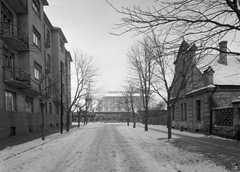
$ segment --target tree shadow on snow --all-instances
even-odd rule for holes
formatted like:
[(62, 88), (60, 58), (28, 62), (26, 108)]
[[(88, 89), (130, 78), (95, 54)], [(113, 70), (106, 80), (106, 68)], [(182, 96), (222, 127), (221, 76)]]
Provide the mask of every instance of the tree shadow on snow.
[[(11, 147), (17, 145), (18, 145), (31, 141), (38, 139), (41, 139), (42, 137), (42, 133), (40, 132), (33, 132), (35, 133), (31, 133), (22, 135), (17, 135), (2, 139), (0, 139), (0, 151), (6, 148)], [(53, 129), (45, 130), (45, 137), (59, 132), (60, 134), (60, 129), (58, 128)], [(76, 127), (74, 126), (70, 127), (72, 128)]]

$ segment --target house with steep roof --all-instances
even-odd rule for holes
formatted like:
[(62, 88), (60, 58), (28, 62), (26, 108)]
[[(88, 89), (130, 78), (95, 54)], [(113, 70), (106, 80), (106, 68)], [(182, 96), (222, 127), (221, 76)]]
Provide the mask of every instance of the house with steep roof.
[[(175, 72), (177, 76), (183, 68), (182, 66), (186, 66), (185, 62), (187, 61), (192, 64), (193, 68), (191, 77), (183, 90), (180, 94), (181, 98), (176, 103), (172, 105), (172, 127), (194, 132), (206, 132), (212, 134), (225, 135), (223, 136), (233, 137), (239, 134), (240, 128), (239, 129), (240, 120), (239, 109), (235, 109), (240, 107), (237, 102), (240, 97), (240, 56), (227, 54), (227, 41), (223, 41), (219, 43), (220, 50), (220, 54), (208, 54), (202, 55), (196, 54), (196, 46), (188, 44), (186, 41), (183, 41), (179, 49), (177, 59), (175, 62)], [(175, 83), (172, 94), (172, 99), (176, 96), (179, 85)], [(191, 65), (187, 64), (189, 69)]]

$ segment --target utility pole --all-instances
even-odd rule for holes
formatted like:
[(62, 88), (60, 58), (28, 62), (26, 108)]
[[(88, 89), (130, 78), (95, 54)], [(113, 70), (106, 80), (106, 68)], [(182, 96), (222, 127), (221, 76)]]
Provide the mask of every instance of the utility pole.
[(60, 99), (61, 103), (61, 110), (60, 121), (61, 125), (60, 123), (61, 129), (61, 135), (63, 132), (63, 95), (62, 80), (62, 76), (63, 68), (63, 64), (61, 61), (61, 69), (60, 70), (61, 74), (59, 75), (61, 75), (60, 80), (61, 84), (60, 89), (61, 87), (61, 101)]

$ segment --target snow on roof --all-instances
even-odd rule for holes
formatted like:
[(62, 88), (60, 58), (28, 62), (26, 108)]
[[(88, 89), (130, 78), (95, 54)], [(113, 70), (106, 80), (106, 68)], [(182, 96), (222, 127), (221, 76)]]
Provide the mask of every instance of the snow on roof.
[[(124, 97), (124, 92), (110, 92), (108, 93), (103, 97)], [(141, 95), (138, 93), (134, 93), (133, 96), (137, 96), (137, 97)]]
[(228, 53), (227, 60), (227, 65), (222, 64), (218, 62), (219, 58), (217, 57), (220, 55), (211, 55), (207, 55), (207, 56), (201, 60), (197, 66), (199, 70), (203, 73), (204, 71), (210, 67), (214, 70), (213, 79), (213, 84), (220, 85), (240, 85), (240, 56), (230, 55)]

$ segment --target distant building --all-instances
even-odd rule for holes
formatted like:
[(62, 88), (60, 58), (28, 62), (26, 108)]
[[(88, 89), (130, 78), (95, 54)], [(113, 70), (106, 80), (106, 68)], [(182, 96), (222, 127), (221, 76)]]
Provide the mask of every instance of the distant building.
[[(40, 113), (40, 107), (38, 98), (40, 90), (39, 85), (41, 86), (45, 100), (45, 107), (44, 111), (45, 115), (45, 128), (60, 127), (60, 115), (59, 94), (55, 94), (60, 85), (60, 70), (62, 67), (64, 74), (62, 83), (63, 89), (64, 105), (67, 106), (70, 102), (71, 87), (70, 82), (70, 62), (72, 61), (70, 53), (65, 48), (66, 39), (61, 29), (53, 26), (44, 12), (43, 8), (48, 5), (47, 0), (0, 0), (1, 5), (0, 38), (0, 64), (2, 72), (0, 72), (0, 129), (0, 138), (4, 138), (9, 136), (38, 131), (40, 131), (42, 121)], [(54, 89), (51, 85), (55, 85)]]
[[(194, 68), (192, 78), (189, 79), (189, 83), (183, 88), (186, 88), (182, 91), (186, 93), (177, 103), (172, 106), (172, 127), (190, 131), (205, 132), (211, 132), (214, 134), (223, 135), (233, 137), (240, 131), (239, 123), (240, 125), (239, 110), (235, 109), (240, 95), (240, 56), (230, 55), (227, 53), (227, 41), (223, 41), (219, 43), (221, 52), (218, 54), (213, 54), (205, 56)], [(175, 72), (177, 76), (180, 73), (187, 61), (193, 62), (198, 59), (195, 53), (196, 49), (195, 45), (190, 45), (185, 41), (183, 41), (179, 49), (177, 61), (175, 61)], [(176, 97), (177, 91), (180, 85), (175, 83), (172, 94), (172, 98)], [(234, 108), (233, 104), (235, 104), (235, 108)], [(194, 85), (194, 87), (190, 86)]]
[[(116, 120), (124, 121), (126, 117), (127, 112), (125, 100), (126, 98), (126, 94), (125, 96), (124, 92), (118, 91), (111, 91), (106, 94), (106, 95), (102, 97), (102, 99), (98, 101), (98, 105), (96, 110), (97, 110), (96, 114), (98, 114), (97, 117), (102, 117), (103, 119)], [(136, 113), (141, 107), (141, 97), (139, 93), (134, 93), (136, 94), (133, 94), (135, 104), (137, 105), (135, 111)], [(129, 112), (131, 111), (129, 108)]]

